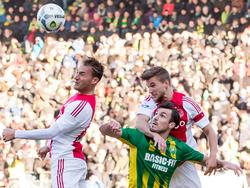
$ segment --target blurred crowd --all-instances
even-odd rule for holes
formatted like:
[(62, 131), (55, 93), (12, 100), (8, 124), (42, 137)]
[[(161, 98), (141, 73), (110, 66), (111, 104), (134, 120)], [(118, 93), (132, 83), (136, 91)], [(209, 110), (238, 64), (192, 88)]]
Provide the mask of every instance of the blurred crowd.
[[(41, 3), (35, 0), (0, 0), (0, 27), (1, 31), (0, 50), (0, 128), (9, 127), (20, 129), (27, 129), (44, 128), (49, 126), (61, 104), (71, 95), (75, 92), (71, 87), (73, 74), (78, 61), (85, 56), (94, 56), (105, 65), (105, 74), (96, 91), (97, 99), (97, 109), (94, 120), (83, 142), (83, 147), (88, 159), (89, 173), (89, 187), (114, 187), (118, 188), (127, 187), (128, 163), (128, 148), (114, 139), (102, 136), (98, 130), (99, 124), (113, 118), (119, 121), (124, 126), (133, 126), (133, 122), (140, 103), (148, 94), (144, 83), (140, 79), (140, 75), (146, 68), (157, 65), (165, 67), (170, 71), (173, 85), (177, 90), (183, 92), (192, 97), (200, 104), (211, 121), (212, 126), (218, 134), (219, 157), (239, 164), (250, 178), (250, 1), (204, 0), (162, 0), (134, 1), (130, 0), (84, 1), (79, 0), (68, 2), (65, 27), (56, 34), (47, 34), (36, 25), (36, 13)], [(29, 173), (35, 180), (49, 179), (50, 163), (49, 159), (42, 161), (38, 160), (37, 151), (43, 145), (45, 141), (34, 141), (18, 140), (6, 144), (0, 141), (0, 187), (15, 187), (14, 183), (21, 185), (26, 181), (25, 174)], [(208, 149), (205, 135), (201, 131), (194, 127), (193, 132), (199, 146), (199, 151), (207, 153)]]

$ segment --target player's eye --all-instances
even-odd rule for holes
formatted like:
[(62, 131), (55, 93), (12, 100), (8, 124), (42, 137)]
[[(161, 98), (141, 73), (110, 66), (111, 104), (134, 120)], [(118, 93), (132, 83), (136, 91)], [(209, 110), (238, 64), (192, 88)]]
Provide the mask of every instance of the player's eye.
[(161, 113), (160, 116), (161, 117), (165, 117), (165, 115)]

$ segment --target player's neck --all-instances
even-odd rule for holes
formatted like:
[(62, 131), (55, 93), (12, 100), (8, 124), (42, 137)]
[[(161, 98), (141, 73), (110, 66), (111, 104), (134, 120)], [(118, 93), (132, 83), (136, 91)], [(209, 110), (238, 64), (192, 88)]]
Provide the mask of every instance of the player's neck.
[(160, 133), (160, 135), (165, 141), (168, 137), (170, 132), (170, 130), (165, 131), (167, 132)]
[(171, 101), (173, 96), (173, 88), (170, 86), (166, 93), (166, 95), (165, 95), (167, 99), (167, 101)]
[(92, 89), (88, 90), (86, 90), (80, 91), (78, 90), (79, 93), (85, 95), (94, 95), (94, 90)]
[(171, 101), (173, 96), (173, 89), (171, 86), (166, 92), (164, 96), (159, 103), (166, 102), (167, 101)]

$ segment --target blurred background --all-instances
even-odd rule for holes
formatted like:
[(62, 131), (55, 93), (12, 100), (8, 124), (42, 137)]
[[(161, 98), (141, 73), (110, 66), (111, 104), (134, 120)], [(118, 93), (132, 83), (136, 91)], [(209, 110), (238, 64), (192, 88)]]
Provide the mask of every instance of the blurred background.
[[(104, 137), (99, 132), (98, 128), (101, 123), (115, 117), (123, 126), (133, 126), (133, 122), (140, 103), (147, 94), (145, 84), (139, 78), (144, 69), (155, 65), (165, 67), (170, 71), (174, 87), (192, 97), (202, 106), (218, 136), (218, 157), (237, 163), (241, 166), (244, 172), (241, 177), (236, 177), (231, 172), (219, 171), (216, 176), (206, 177), (202, 176), (205, 167), (197, 166), (204, 188), (208, 187), (247, 188), (250, 183), (250, 0), (109, 0), (105, 1), (97, 0), (92, 1), (76, 0), (50, 1), (28, 0), (0, 0), (0, 129), (7, 127), (18, 129), (32, 129), (48, 127), (63, 102), (75, 92), (71, 87), (73, 74), (78, 60), (86, 55), (95, 57), (105, 65), (105, 74), (96, 91), (97, 97), (97, 109), (94, 120), (82, 142), (84, 150), (87, 156), (89, 169), (88, 178), (89, 187), (127, 188), (128, 162), (128, 148), (115, 139)], [(37, 155), (38, 149), (43, 146), (44, 141), (16, 140), (6, 144), (0, 141), (0, 187), (13, 188), (45, 188), (50, 187), (50, 160), (41, 161)], [(47, 34), (37, 26), (36, 14), (40, 6), (47, 2), (56, 2), (63, 7), (66, 13), (66, 21), (64, 27), (57, 33)], [(207, 154), (208, 148), (205, 135), (198, 129), (194, 127), (193, 132), (199, 146), (199, 151)]]

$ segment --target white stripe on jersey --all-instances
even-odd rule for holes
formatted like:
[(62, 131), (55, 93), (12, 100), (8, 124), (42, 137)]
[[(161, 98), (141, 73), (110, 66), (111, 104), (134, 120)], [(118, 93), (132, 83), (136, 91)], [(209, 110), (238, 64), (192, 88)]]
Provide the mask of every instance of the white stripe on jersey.
[(194, 107), (197, 112), (198, 113), (202, 112), (202, 111), (198, 104), (192, 99), (188, 97), (184, 96), (183, 97), (183, 101), (184, 101), (190, 104)]

